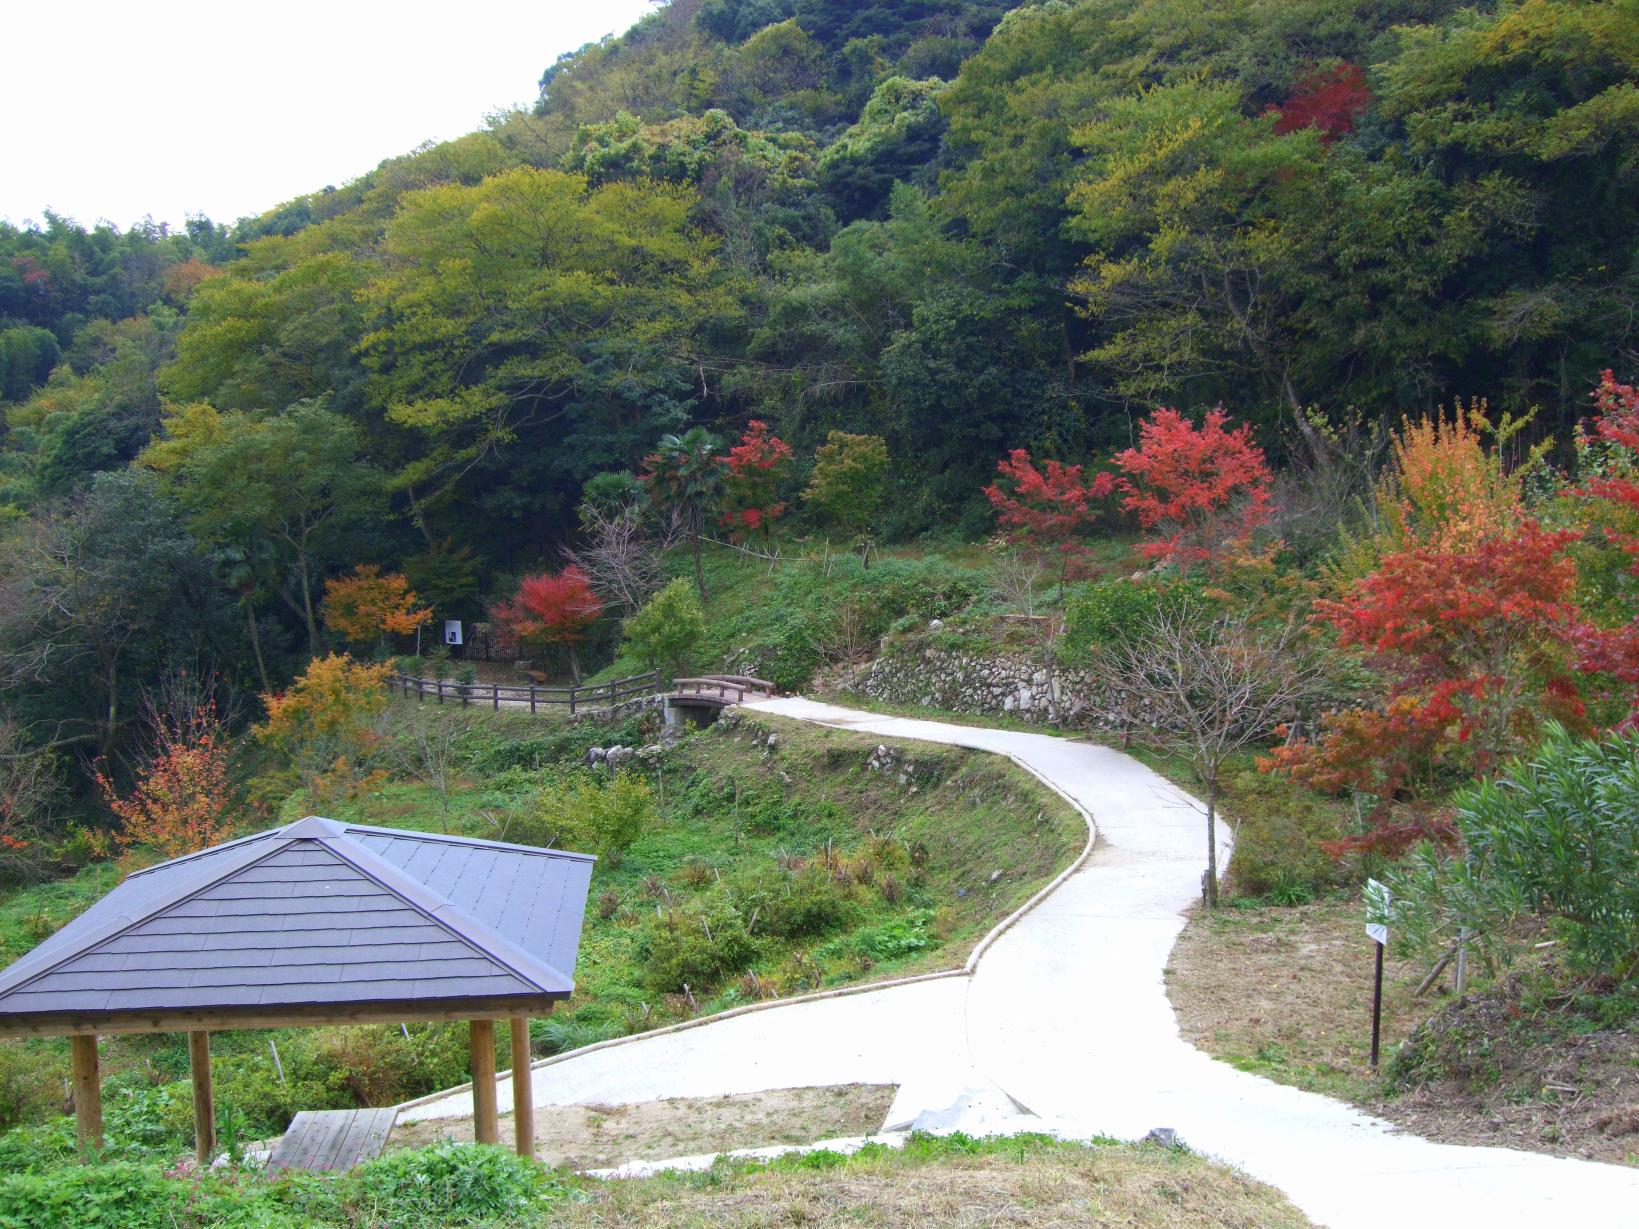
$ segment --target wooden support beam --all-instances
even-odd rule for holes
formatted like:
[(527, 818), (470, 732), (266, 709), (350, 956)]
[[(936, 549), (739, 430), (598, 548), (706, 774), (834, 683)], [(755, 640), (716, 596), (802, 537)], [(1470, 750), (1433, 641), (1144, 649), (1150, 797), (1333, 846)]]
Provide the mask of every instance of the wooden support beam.
[(97, 1039), (95, 1035), (77, 1035), (70, 1038), (74, 1100), (78, 1141), (82, 1150), (93, 1149), (100, 1150), (104, 1145), (104, 1134)]
[(529, 1023), (528, 1017), (516, 1016), (510, 1020), (511, 1048), (511, 1071), (516, 1152), (521, 1156), (533, 1158), (535, 1154), (534, 1139), (534, 1105), (531, 1066)]
[(479, 1143), (495, 1144), (499, 1142), (499, 1129), (497, 1108), (496, 1058), (493, 1020), (471, 1020), (470, 1027), (470, 1044), (474, 1113), (474, 1138)]
[(190, 1031), (189, 1036), (189, 1053), (192, 1082), (197, 1157), (202, 1166), (209, 1164), (215, 1152), (216, 1136), (208, 1031)]

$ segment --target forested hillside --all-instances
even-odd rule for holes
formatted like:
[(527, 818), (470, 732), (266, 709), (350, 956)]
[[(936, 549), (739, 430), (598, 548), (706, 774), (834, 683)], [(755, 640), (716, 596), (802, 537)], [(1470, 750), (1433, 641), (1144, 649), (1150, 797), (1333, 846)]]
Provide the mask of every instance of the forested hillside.
[(984, 487), (1011, 448), (1083, 463), (1134, 443), (1136, 419), (1164, 403), (1192, 413), (1221, 403), (1299, 474), (1326, 475), (1334, 508), (1366, 487), (1382, 427), (1467, 397), (1536, 416), (1523, 436), (1568, 438), (1604, 368), (1632, 377), (1639, 284), (1639, 0), (1372, 0), (1048, 0), (1009, 10), (988, 0), (861, 4), (829, 0), (673, 0), (624, 34), (562, 58), (544, 71), (538, 106), (223, 229), (202, 220), (182, 235), (74, 226), (0, 230), (0, 379), (5, 400), (3, 649), (10, 739), (70, 756), (117, 756), (155, 673), (187, 661), (251, 692), (277, 688), (325, 643), (316, 614), (324, 584), (363, 562), (402, 572), (439, 615), (476, 617), (522, 573), (580, 541), (583, 494), (618, 492), (665, 436), (700, 426), (731, 440), (762, 420), (798, 459), (769, 498), (798, 530), (832, 527), (804, 491), (815, 451), (836, 430), (885, 440), (892, 493), (872, 530), (885, 539), (989, 529)]

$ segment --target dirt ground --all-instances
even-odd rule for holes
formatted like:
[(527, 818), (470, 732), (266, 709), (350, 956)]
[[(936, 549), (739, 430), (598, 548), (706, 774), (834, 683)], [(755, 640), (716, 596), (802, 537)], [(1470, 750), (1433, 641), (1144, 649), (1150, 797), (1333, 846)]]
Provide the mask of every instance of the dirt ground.
[[(1478, 973), (1461, 1005), (1451, 993), (1449, 970), (1424, 999), (1412, 997), (1427, 965), (1391, 959), (1386, 963), (1382, 1077), (1369, 1067), (1372, 952), (1363, 930), (1363, 907), (1358, 901), (1328, 900), (1295, 908), (1226, 909), (1193, 916), (1171, 957), (1166, 981), (1183, 1036), (1205, 1051), (1267, 1078), (1346, 1099), (1419, 1135), (1445, 1142), (1505, 1146), (1616, 1163), (1639, 1164), (1639, 1035), (1624, 1029), (1595, 1029), (1521, 1002), (1517, 982), (1488, 987)], [(1393, 1059), (1402, 1042), (1432, 1017), (1434, 1035), (1416, 1050), (1438, 1060), (1397, 1069)]]
[(600, 1184), (585, 1200), (567, 1201), (552, 1213), (551, 1223), (560, 1229), (768, 1229), (773, 1226), (824, 1229), (1063, 1229), (1073, 1226), (1131, 1229), (1312, 1229), (1312, 1223), (1277, 1192), (1238, 1173), (1190, 1155), (1151, 1147), (1034, 1149), (1024, 1144), (1017, 1156), (999, 1150), (979, 1155), (947, 1155), (932, 1163), (896, 1153), (826, 1169), (789, 1168)]
[[(613, 1166), (632, 1159), (655, 1159), (868, 1134), (880, 1128), (895, 1092), (892, 1086), (852, 1085), (800, 1088), (713, 1098), (663, 1100), (638, 1104), (537, 1108), (535, 1135), (538, 1159), (549, 1165), (565, 1165), (579, 1169)], [(431, 1120), (400, 1125), (393, 1130), (388, 1147), (417, 1147), (445, 1138), (472, 1139), (471, 1118)], [(510, 1113), (500, 1118), (501, 1144), (511, 1147), (516, 1139)]]

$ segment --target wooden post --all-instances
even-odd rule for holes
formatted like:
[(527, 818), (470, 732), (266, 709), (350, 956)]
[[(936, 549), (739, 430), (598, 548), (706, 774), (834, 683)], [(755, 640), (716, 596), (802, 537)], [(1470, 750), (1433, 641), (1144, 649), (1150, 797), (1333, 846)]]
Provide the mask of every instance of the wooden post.
[(537, 711), (537, 690), (532, 681), (529, 689), (530, 711), (533, 716)]
[(214, 1153), (216, 1141), (209, 1045), (209, 1033), (205, 1031), (189, 1031), (189, 1052), (192, 1081), (197, 1156), (202, 1166), (209, 1164)]
[(498, 1144), (499, 1136), (497, 1106), (496, 1059), (493, 1020), (475, 1020), (470, 1023), (470, 1044), (474, 1113), (474, 1135), (477, 1143)]
[(533, 1158), (535, 1154), (534, 1139), (534, 1107), (532, 1081), (529, 1024), (528, 1017), (515, 1016), (510, 1019), (511, 1047), (511, 1070), (516, 1152), (521, 1156)]
[(492, 685), (492, 707), (494, 711), (499, 711), (499, 683)]
[(96, 1035), (75, 1035), (70, 1038), (74, 1097), (78, 1141), (82, 1150), (101, 1149), (104, 1144), (104, 1135), (97, 1040)]

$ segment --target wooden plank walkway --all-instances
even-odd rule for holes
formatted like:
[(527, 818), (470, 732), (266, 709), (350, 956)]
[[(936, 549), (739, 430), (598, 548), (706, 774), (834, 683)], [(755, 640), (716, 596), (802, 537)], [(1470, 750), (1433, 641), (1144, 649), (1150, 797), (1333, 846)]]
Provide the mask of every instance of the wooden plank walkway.
[(397, 1110), (393, 1108), (298, 1112), (270, 1158), (267, 1171), (276, 1172), (283, 1169), (328, 1170), (346, 1170), (380, 1153), (396, 1120)]

